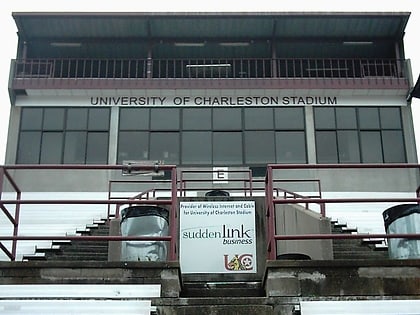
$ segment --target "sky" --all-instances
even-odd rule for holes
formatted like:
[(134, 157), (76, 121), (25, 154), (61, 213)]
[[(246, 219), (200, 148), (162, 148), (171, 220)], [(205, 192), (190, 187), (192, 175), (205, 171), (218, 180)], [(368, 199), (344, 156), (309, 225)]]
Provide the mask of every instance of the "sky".
[[(142, 0), (120, 0), (116, 1), (110, 0), (1, 0), (0, 7), (0, 26), (4, 44), (1, 50), (0, 54), (0, 165), (4, 163), (10, 107), (10, 102), (8, 94), (8, 85), (10, 61), (16, 57), (17, 33), (16, 25), (11, 15), (14, 12), (302, 12), (411, 12), (404, 39), (406, 59), (411, 59), (413, 78), (415, 82), (420, 75), (420, 46), (418, 33), (420, 32), (420, 9), (416, 0), (353, 0), (349, 1), (339, 0), (256, 0), (252, 1), (224, 0), (154, 0), (150, 1)], [(419, 158), (420, 156), (420, 99), (413, 99), (412, 105), (413, 117)]]

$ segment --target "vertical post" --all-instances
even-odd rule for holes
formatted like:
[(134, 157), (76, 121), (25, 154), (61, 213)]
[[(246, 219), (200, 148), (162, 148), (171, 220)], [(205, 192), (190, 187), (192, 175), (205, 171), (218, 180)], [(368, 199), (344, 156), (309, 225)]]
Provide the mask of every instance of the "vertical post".
[(275, 232), (275, 217), (274, 213), (273, 192), (273, 170), (271, 165), (267, 165), (266, 184), (266, 197), (267, 219), (267, 231), (268, 251), (267, 255), (268, 259), (274, 260), (276, 256), (276, 242), (274, 238)]
[(4, 175), (5, 175), (4, 168), (3, 166), (0, 166), (0, 199), (1, 201), (3, 189)]
[[(112, 204), (108, 203), (107, 208), (107, 221), (109, 224), (110, 220), (110, 216), (111, 208), (110, 210), (111, 205)], [(108, 184), (108, 201), (110, 201), (111, 197), (111, 181), (109, 181)]]
[(178, 217), (177, 212), (178, 204), (177, 195), (178, 191), (177, 186), (177, 170), (175, 166), (171, 170), (171, 200), (170, 223), (170, 237), (171, 235), (170, 247), (169, 260), (174, 262), (177, 258), (177, 236), (178, 228), (177, 230), (178, 223), (177, 221)]
[(253, 176), (251, 168), (249, 171), (249, 181), (250, 197), (254, 196), (253, 195)]
[(153, 48), (149, 47), (148, 56), (147, 55), (146, 70), (146, 76), (147, 78), (151, 78), (153, 77), (152, 68), (153, 67), (152, 62), (153, 64), (152, 55), (152, 49)]
[[(17, 203), (15, 207), (15, 213), (13, 235), (14, 237), (18, 236), (19, 223), (20, 213), (20, 203)], [(12, 243), (12, 253), (13, 259), (12, 257), (13, 262), (16, 258), (17, 248), (17, 241), (15, 238)], [(19, 191), (18, 190), (16, 198), (17, 200), (21, 200), (21, 192)]]

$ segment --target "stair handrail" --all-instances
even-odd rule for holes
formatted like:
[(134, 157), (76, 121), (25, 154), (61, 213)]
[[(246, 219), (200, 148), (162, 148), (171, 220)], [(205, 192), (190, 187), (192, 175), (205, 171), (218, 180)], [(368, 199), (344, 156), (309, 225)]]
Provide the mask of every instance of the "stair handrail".
[[(157, 189), (152, 188), (139, 193), (132, 197), (126, 199), (129, 200), (151, 200), (149, 196), (149, 194), (153, 193), (152, 194), (152, 198), (156, 198), (156, 193)], [(123, 205), (117, 203), (116, 208), (115, 218), (119, 218), (120, 210), (121, 206)], [(108, 221), (110, 217), (110, 212), (108, 212)], [(141, 198), (144, 196), (145, 196), (145, 198)]]
[[(21, 192), (13, 178), (8, 172), (8, 170), (125, 170), (128, 166), (120, 165), (109, 165), (55, 164), (19, 164), (15, 165), (0, 165), (0, 208), (4, 213), (9, 205), (15, 205), (15, 218), (8, 216), (14, 227), (13, 235), (9, 236), (0, 235), (0, 250), (4, 251), (10, 260), (14, 261), (16, 257), (17, 242), (27, 240), (71, 240), (75, 239), (82, 240), (95, 240), (112, 241), (135, 240), (158, 240), (170, 242), (168, 259), (171, 261), (177, 260), (177, 238), (178, 228), (176, 220), (178, 208), (177, 203), (177, 173), (175, 165), (160, 165), (158, 169), (171, 172), (170, 186), (171, 198), (164, 200), (142, 200), (141, 202), (145, 204), (150, 204), (169, 205), (171, 211), (169, 217), (170, 222), (169, 231), (169, 236), (152, 237), (144, 236), (89, 236), (91, 237), (83, 236), (30, 236), (18, 235), (20, 205), (43, 204), (47, 205), (56, 204), (66, 205), (75, 204), (109, 205), (132, 204), (138, 204), (139, 200), (112, 200), (109, 198), (106, 200), (97, 199), (85, 200), (40, 199), (21, 199)], [(17, 197), (14, 199), (3, 200), (2, 196), (4, 180), (6, 177), (17, 192)], [(13, 246), (10, 252), (2, 242), (5, 241), (11, 241)], [(156, 166), (141, 166), (137, 168), (156, 171)]]
[[(333, 234), (315, 234), (293, 235), (276, 235), (275, 220), (275, 204), (283, 204), (318, 203), (323, 206), (323, 210), (325, 213), (325, 203), (349, 203), (364, 202), (368, 203), (387, 202), (415, 202), (420, 204), (420, 186), (416, 190), (416, 198), (324, 198), (320, 198), (315, 201), (311, 198), (293, 199), (275, 199), (273, 195), (274, 188), (273, 187), (274, 180), (273, 171), (275, 169), (367, 169), (420, 169), (420, 164), (407, 163), (377, 164), (366, 163), (364, 164), (268, 164), (266, 176), (265, 180), (266, 184), (266, 193), (267, 243), (267, 259), (275, 259), (277, 250), (276, 245), (277, 240), (333, 239), (340, 238), (366, 238), (366, 235), (357, 234), (338, 237)], [(408, 234), (368, 234), (372, 238), (385, 238), (383, 239), (396, 238), (420, 239), (420, 234), (412, 233)]]

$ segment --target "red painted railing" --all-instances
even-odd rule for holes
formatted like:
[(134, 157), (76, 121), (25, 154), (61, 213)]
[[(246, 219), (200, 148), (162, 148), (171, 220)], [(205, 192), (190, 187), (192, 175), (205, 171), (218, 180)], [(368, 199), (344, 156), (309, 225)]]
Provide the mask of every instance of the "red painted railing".
[[(328, 169), (409, 169), (420, 170), (420, 164), (396, 164), (302, 164), (270, 164), (267, 166), (265, 195), (266, 196), (267, 218), (267, 259), (276, 259), (277, 253), (276, 241), (280, 240), (335, 239), (357, 238), (360, 239), (367, 238), (367, 235), (360, 234), (350, 235), (322, 234), (283, 235), (276, 235), (275, 216), (275, 204), (317, 204), (321, 206), (321, 216), (325, 216), (325, 205), (335, 203), (361, 203), (396, 202), (401, 203), (414, 202), (419, 203), (420, 199), (419, 194), (420, 188), (417, 188), (417, 198), (320, 198), (311, 198), (300, 196), (292, 199), (284, 198), (277, 198), (273, 193), (277, 190), (274, 186), (276, 179), (274, 175), (274, 170), (295, 170), (310, 169), (315, 170)], [(368, 238), (381, 238), (385, 239), (394, 238), (420, 239), (420, 234), (369, 234)]]
[(189, 59), (80, 59), (35, 59), (13, 60), (15, 70), (14, 79), (71, 79), (75, 78), (84, 79), (142, 79), (151, 78), (168, 79), (172, 78), (191, 79), (217, 79), (226, 78), (243, 79), (266, 78), (334, 78), (352, 79), (365, 78), (382, 80), (387, 79), (407, 77), (406, 60), (390, 59), (298, 58), (225, 58), (221, 59), (211, 58)]
[[(9, 172), (11, 170), (75, 170), (127, 170), (127, 166), (121, 165), (12, 165), (10, 166), (0, 166), (0, 208), (9, 220), (14, 225), (13, 235), (9, 236), (0, 236), (0, 248), (12, 261), (16, 259), (16, 250), (18, 241), (33, 240), (89, 240), (115, 241), (135, 240), (140, 241), (166, 241), (170, 242), (168, 257), (172, 261), (177, 260), (177, 237), (178, 233), (177, 228), (177, 209), (178, 205), (177, 196), (177, 176), (176, 167), (170, 165), (148, 166), (144, 165), (138, 166), (130, 166), (130, 171), (166, 171), (171, 173), (171, 178), (168, 182), (169, 186), (170, 197), (163, 200), (157, 200), (136, 198), (96, 200), (21, 200), (21, 191)], [(137, 236), (34, 236), (23, 236), (18, 234), (20, 207), (22, 205), (53, 205), (108, 205), (108, 210), (111, 205), (119, 206), (122, 205), (142, 204), (157, 205), (167, 205), (169, 208), (169, 236), (159, 237)], [(2, 196), (4, 189), (4, 179), (7, 179), (17, 194), (16, 199), (4, 200)], [(6, 241), (12, 241), (12, 249), (10, 250), (2, 243)], [(10, 206), (15, 206), (15, 211), (13, 216)]]
[[(157, 170), (170, 172), (170, 180), (135, 180), (131, 181), (110, 180), (108, 198), (103, 200), (30, 200), (21, 198), (22, 192), (11, 174), (11, 170), (116, 170), (127, 171), (127, 166), (121, 165), (12, 165), (8, 166), (0, 166), (0, 208), (9, 221), (13, 226), (13, 233), (9, 236), (0, 235), (0, 248), (11, 260), (15, 260), (16, 254), (17, 242), (28, 240), (78, 240), (125, 241), (129, 240), (144, 241), (157, 240), (170, 242), (169, 260), (173, 261), (178, 260), (177, 240), (178, 230), (178, 197), (187, 195), (187, 191), (211, 190), (215, 187), (220, 188), (213, 179), (202, 179), (203, 172), (211, 175), (215, 171), (185, 170), (181, 172), (180, 179), (177, 178), (177, 167), (170, 165), (159, 165)], [(19, 217), (21, 210), (20, 206), (29, 204), (56, 205), (74, 204), (83, 205), (92, 204), (108, 206), (108, 214), (118, 217), (120, 206), (125, 205), (143, 204), (168, 206), (170, 211), (169, 236), (159, 237), (129, 236), (27, 236), (19, 235)], [(277, 235), (275, 227), (275, 204), (282, 204), (313, 204), (320, 205), (320, 216), (325, 216), (325, 205), (332, 203), (352, 203), (397, 202), (402, 203), (411, 202), (420, 203), (420, 186), (416, 191), (416, 198), (324, 198), (321, 193), (321, 181), (317, 179), (288, 179), (276, 178), (274, 170), (325, 169), (409, 169), (420, 170), (420, 164), (320, 164), (316, 165), (300, 164), (282, 164), (278, 165), (268, 164), (265, 181), (253, 179), (251, 171), (244, 170), (236, 171), (228, 170), (231, 174), (242, 173), (241, 177), (226, 179), (231, 183), (240, 183), (235, 187), (229, 186), (228, 190), (238, 192), (246, 196), (253, 197), (265, 190), (267, 223), (266, 230), (268, 259), (276, 259), (276, 241), (283, 240), (328, 239), (349, 238), (367, 238), (365, 234), (338, 235), (332, 234)], [(121, 197), (116, 197), (111, 194), (115, 184), (134, 184), (139, 182), (153, 186), (133, 196)], [(289, 182), (303, 183), (312, 182), (316, 187), (316, 193), (312, 195), (302, 195), (277, 186)], [(369, 234), (369, 238), (397, 238), (420, 239), (420, 234)], [(148, 166), (130, 166), (130, 171), (137, 170), (156, 172), (156, 165)], [(5, 201), (3, 194), (7, 182), (16, 197)], [(168, 197), (161, 199), (154, 199), (163, 190)], [(8, 249), (2, 242), (12, 241), (12, 248)], [(166, 184), (167, 188), (153, 187), (160, 182)], [(115, 205), (115, 214), (109, 210)], [(200, 186), (205, 182), (210, 185), (206, 187)], [(199, 177), (187, 177), (193, 173)]]

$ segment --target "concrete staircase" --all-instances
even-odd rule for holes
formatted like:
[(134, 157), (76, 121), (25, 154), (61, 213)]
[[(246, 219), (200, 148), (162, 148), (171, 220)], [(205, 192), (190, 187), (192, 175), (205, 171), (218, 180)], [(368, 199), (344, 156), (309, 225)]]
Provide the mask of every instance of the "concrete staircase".
[[(366, 238), (362, 239), (335, 239), (333, 242), (333, 256), (334, 260), (338, 260), (363, 259), (367, 260), (384, 259), (388, 259), (388, 249), (385, 244), (383, 239), (373, 239), (369, 238), (367, 233)], [(357, 233), (357, 228), (350, 228), (345, 224), (341, 224), (335, 221), (331, 226), (333, 234), (348, 234)]]
[[(35, 254), (24, 256), (24, 260), (75, 261), (108, 261), (108, 247), (107, 242), (101, 241), (53, 241), (52, 246), (47, 248), (36, 248)], [(370, 260), (379, 259), (388, 259), (388, 254), (387, 247), (382, 239), (370, 239), (367, 234), (365, 239), (335, 239), (333, 242), (333, 256), (335, 260), (364, 259)], [(217, 289), (214, 284), (212, 292), (223, 292), (220, 296), (224, 296), (231, 291), (240, 292), (239, 287), (243, 289), (245, 296), (259, 296), (261, 293), (255, 285), (246, 285), (245, 284), (218, 284)], [(86, 226), (86, 229), (75, 231), (79, 235), (105, 236), (109, 235), (109, 227), (104, 219)], [(200, 283), (192, 282), (187, 284), (186, 294), (190, 296), (199, 296), (204, 293), (209, 294), (208, 283)], [(345, 224), (333, 221), (331, 226), (333, 234), (348, 234), (357, 233), (357, 229), (349, 227)], [(234, 290), (229, 290), (229, 286), (233, 286)]]
[[(22, 260), (30, 261), (37, 260), (60, 261), (108, 261), (108, 243), (105, 241), (82, 241), (53, 241), (51, 247), (37, 247), (34, 255), (25, 255)], [(109, 227), (105, 220), (97, 220), (91, 224), (87, 225), (85, 229), (79, 230), (76, 231), (76, 235), (87, 236), (109, 236)]]
[[(201, 281), (194, 278), (183, 277), (179, 298), (159, 298), (153, 299), (153, 304), (159, 311), (159, 315), (192, 315), (199, 314), (226, 315), (247, 314), (252, 315), (279, 314), (275, 306), (274, 300), (267, 297), (262, 281), (253, 281), (245, 282), (237, 281), (215, 282)], [(68, 263), (105, 264), (108, 259), (108, 242), (76, 241), (70, 242), (53, 242), (52, 248), (37, 248), (37, 252), (32, 259), (29, 255), (26, 260), (44, 260), (49, 262)], [(376, 259), (387, 260), (387, 247), (378, 247), (383, 250), (378, 250), (377, 246), (382, 240), (338, 239), (333, 241), (334, 260), (353, 260), (357, 259), (370, 260)], [(104, 220), (87, 226), (85, 230), (76, 231), (81, 235), (109, 235), (109, 227)], [(342, 234), (357, 233), (357, 230), (350, 228), (345, 224), (332, 222), (332, 232)]]

